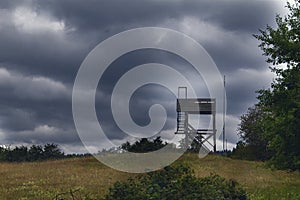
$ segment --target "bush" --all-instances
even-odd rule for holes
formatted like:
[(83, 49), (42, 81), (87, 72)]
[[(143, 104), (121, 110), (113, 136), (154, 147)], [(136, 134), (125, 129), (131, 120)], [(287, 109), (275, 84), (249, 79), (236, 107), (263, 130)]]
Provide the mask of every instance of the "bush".
[(127, 200), (150, 199), (155, 200), (166, 199), (183, 199), (192, 200), (196, 199), (211, 200), (217, 199), (228, 200), (234, 199), (239, 200), (247, 199), (244, 189), (236, 182), (232, 180), (227, 180), (219, 176), (214, 174), (208, 177), (202, 178), (196, 178), (190, 168), (183, 166), (179, 166), (175, 167), (167, 167), (160, 171), (148, 173), (147, 175), (139, 176), (134, 179), (130, 179), (124, 182), (117, 182), (110, 188), (108, 193), (104, 199), (107, 200)]
[(160, 149), (167, 145), (167, 143), (164, 143), (159, 136), (152, 141), (146, 138), (142, 138), (138, 141), (137, 141), (133, 144), (129, 144), (131, 143), (127, 142), (121, 145), (121, 148), (127, 151), (132, 152), (139, 153), (143, 153), (155, 151)]

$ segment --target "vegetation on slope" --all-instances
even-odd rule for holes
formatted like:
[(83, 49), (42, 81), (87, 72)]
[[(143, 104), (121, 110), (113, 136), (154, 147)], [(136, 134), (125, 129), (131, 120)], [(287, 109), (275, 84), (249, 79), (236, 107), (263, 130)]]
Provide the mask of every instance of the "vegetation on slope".
[[(108, 192), (110, 187), (117, 181), (125, 181), (129, 178), (136, 178), (136, 174), (123, 173), (109, 168), (105, 166), (92, 157), (86, 157), (82, 158), (73, 158), (60, 160), (37, 162), (30, 162), (16, 163), (4, 162), (0, 163), (0, 173), (1, 177), (0, 188), (0, 199), (52, 199), (58, 194), (70, 191), (70, 189), (74, 190), (78, 190), (82, 197), (89, 197), (93, 199), (99, 199), (104, 197)], [(251, 199), (300, 199), (300, 173), (277, 170), (272, 170), (265, 167), (264, 163), (260, 162), (235, 160), (228, 158), (214, 155), (210, 155), (200, 160), (196, 154), (185, 154), (171, 166), (184, 165), (190, 166), (194, 173), (195, 177), (201, 178), (209, 176), (213, 173), (225, 178), (234, 180), (241, 184), (241, 186), (245, 188), (247, 195)], [(70, 199), (70, 195), (66, 193), (66, 198)]]
[(176, 199), (195, 200), (193, 199), (209, 200), (214, 199), (233, 200), (246, 200), (247, 198), (246, 193), (236, 181), (232, 180), (227, 180), (215, 174), (204, 178), (198, 178), (194, 176), (192, 170), (188, 167), (181, 165), (169, 166), (161, 170), (149, 173), (142, 176), (138, 176), (137, 178), (121, 182), (117, 182), (109, 189), (109, 193), (105, 196), (104, 200), (121, 200), (148, 199), (159, 200), (163, 199), (167, 200)]

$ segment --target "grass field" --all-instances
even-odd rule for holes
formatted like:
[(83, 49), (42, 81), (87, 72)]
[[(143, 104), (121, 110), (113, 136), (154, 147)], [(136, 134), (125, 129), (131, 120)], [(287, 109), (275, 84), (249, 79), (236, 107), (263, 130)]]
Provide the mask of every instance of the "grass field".
[[(70, 191), (78, 191), (74, 195), (88, 196), (92, 198), (102, 197), (111, 185), (118, 180), (126, 180), (127, 178), (135, 176), (135, 174), (123, 173), (109, 168), (100, 163), (92, 157), (80, 158), (51, 161), (25, 163), (0, 163), (0, 174), (1, 178), (0, 185), (0, 199), (54, 199), (57, 194)], [(300, 199), (300, 172), (291, 172), (267, 169), (263, 163), (237, 160), (233, 160), (225, 157), (210, 155), (200, 160), (196, 154), (186, 154), (173, 164), (178, 164), (183, 163), (188, 165), (194, 170), (197, 177), (203, 177), (215, 173), (226, 178), (230, 178), (239, 182), (246, 190), (250, 199), (293, 199)]]

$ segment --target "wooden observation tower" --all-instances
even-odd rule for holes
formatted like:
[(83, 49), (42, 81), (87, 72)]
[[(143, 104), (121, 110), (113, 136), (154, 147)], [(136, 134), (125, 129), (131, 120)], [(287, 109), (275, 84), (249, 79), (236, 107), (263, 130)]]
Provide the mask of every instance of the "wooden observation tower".
[[(214, 152), (216, 152), (216, 98), (187, 98), (187, 87), (180, 87), (178, 88), (177, 111), (177, 130), (174, 134), (184, 134), (185, 138), (189, 138), (193, 137), (198, 143), (207, 148), (206, 144), (212, 147)], [(189, 115), (212, 115), (213, 125), (212, 129), (202, 129), (197, 127), (193, 127), (189, 122)], [(180, 99), (180, 92), (182, 89), (184, 92), (184, 97)], [(209, 141), (210, 138), (213, 138), (213, 142)], [(194, 137), (199, 136), (201, 137)]]

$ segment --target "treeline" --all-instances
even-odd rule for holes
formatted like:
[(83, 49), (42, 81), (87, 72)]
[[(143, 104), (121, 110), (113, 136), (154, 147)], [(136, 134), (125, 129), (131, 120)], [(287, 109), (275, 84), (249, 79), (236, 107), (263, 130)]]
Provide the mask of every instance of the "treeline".
[(38, 145), (33, 145), (29, 147), (23, 146), (17, 146), (14, 148), (10, 148), (0, 147), (0, 161), (16, 162), (33, 161), (38, 161), (50, 159), (58, 159), (67, 157), (59, 148), (57, 144), (50, 143), (52, 144)]
[[(176, 144), (169, 143), (165, 142), (160, 138), (162, 137), (157, 137), (153, 139), (152, 140), (147, 138), (141, 138), (140, 140), (136, 141), (133, 143), (132, 144), (127, 141), (128, 142), (124, 143), (119, 148), (129, 152), (140, 153), (145, 153), (155, 151), (160, 149), (164, 147), (168, 144), (172, 146), (168, 148), (172, 148), (176, 149)], [(186, 146), (186, 151), (192, 153), (198, 153), (201, 147), (201, 143), (200, 145), (197, 141), (198, 140), (202, 140), (201, 139), (198, 135), (197, 140), (196, 139), (195, 138), (187, 148)], [(186, 144), (185, 143), (185, 139), (181, 139), (183, 140), (179, 141), (179, 147), (177, 148), (184, 148)]]
[[(256, 38), (261, 41), (260, 47), (268, 58), (268, 62), (275, 66), (270, 69), (277, 77), (272, 83), (270, 88), (258, 91), (258, 103), (249, 109), (247, 113), (241, 117), (241, 123), (239, 129), (239, 133), (242, 139), (234, 150), (232, 156), (237, 158), (255, 160), (264, 160), (275, 168), (284, 169), (300, 170), (300, 52), (300, 37), (299, 33), (300, 27), (300, 0), (296, 0), (294, 5), (288, 3), (287, 7), (291, 12), (285, 17), (277, 16), (276, 20), (278, 27), (277, 29), (267, 26), (266, 30), (261, 30), (261, 35), (255, 35)], [(281, 66), (287, 66), (284, 68)]]

